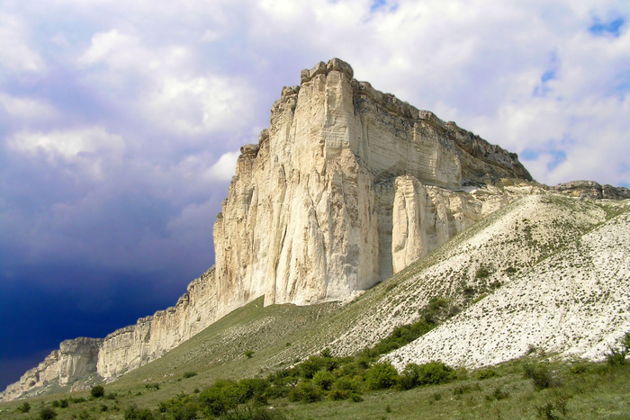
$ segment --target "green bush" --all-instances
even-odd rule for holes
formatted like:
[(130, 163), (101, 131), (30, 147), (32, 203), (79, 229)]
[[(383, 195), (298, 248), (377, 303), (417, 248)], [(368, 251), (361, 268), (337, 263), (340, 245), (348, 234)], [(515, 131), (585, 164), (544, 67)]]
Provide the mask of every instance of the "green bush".
[(183, 377), (185, 379), (193, 377), (197, 375), (197, 372), (191, 371), (186, 371), (188, 372), (184, 372)]
[(359, 377), (341, 377), (336, 380), (332, 386), (332, 390), (344, 390), (351, 391), (356, 393), (360, 392), (361, 388), (361, 383)]
[(249, 359), (251, 359), (253, 357), (254, 353), (253, 351), (249, 350), (248, 350), (244, 352), (245, 357)]
[(314, 402), (322, 400), (322, 393), (321, 389), (309, 381), (302, 381), (295, 386), (288, 394), (288, 399), (295, 402), (299, 401), (308, 402)]
[(478, 380), (483, 380), (491, 378), (497, 376), (497, 374), (495, 370), (491, 368), (488, 368), (484, 369), (480, 369), (476, 371), (475, 370), (474, 377)]
[(332, 385), (335, 381), (335, 376), (331, 372), (322, 370), (317, 372), (313, 377), (313, 383), (318, 386), (324, 390), (330, 390)]
[(318, 356), (310, 356), (309, 358), (302, 362), (299, 366), (301, 376), (307, 379), (312, 379), (313, 377), (318, 371), (323, 370), (331, 371), (338, 367), (338, 361), (334, 358)]
[(283, 413), (276, 410), (271, 410), (265, 407), (245, 405), (246, 406), (239, 406), (220, 417), (223, 420), (283, 420), (287, 418)]
[(103, 397), (105, 393), (104, 387), (100, 385), (95, 385), (97, 386), (92, 387), (90, 392), (92, 396), (92, 397), (97, 398)]
[(30, 411), (31, 407), (29, 403), (27, 402), (23, 402), (22, 404), (17, 407), (18, 412), (27, 413)]
[(328, 397), (330, 399), (334, 401), (345, 400), (351, 397), (352, 392), (348, 390), (342, 390), (334, 389), (329, 392)]
[(374, 390), (391, 388), (398, 382), (398, 374), (395, 368), (389, 363), (385, 362), (383, 363), (377, 363), (367, 370), (366, 375), (366, 384), (368, 388)]
[(251, 378), (247, 379), (243, 379), (238, 382), (238, 386), (241, 394), (240, 398), (244, 403), (244, 401), (253, 400), (259, 403), (266, 404), (267, 402), (267, 393), (270, 387), (269, 381), (261, 378)]
[(131, 406), (125, 411), (124, 416), (124, 420), (155, 420), (155, 418), (149, 409), (140, 409), (134, 406)]
[(490, 276), (491, 272), (485, 267), (484, 266), (480, 266), (476, 271), (475, 276), (477, 279), (484, 279)]
[(501, 386), (497, 386), (489, 396), (487, 396), (487, 399), (490, 400), (494, 399), (495, 400), (500, 400), (508, 398), (510, 394)]
[(204, 410), (207, 414), (217, 416), (225, 413), (229, 410), (234, 408), (240, 403), (245, 402), (246, 398), (245, 391), (234, 381), (219, 380), (214, 384), (200, 393), (198, 399)]
[(556, 382), (550, 369), (546, 364), (526, 364), (524, 367), (524, 376), (527, 378), (532, 379), (534, 386), (537, 390), (545, 389), (553, 386)]
[(395, 328), (390, 335), (372, 347), (363, 351), (360, 355), (376, 358), (380, 355), (388, 353), (405, 345), (413, 341), (436, 327), (439, 320), (455, 312), (453, 311), (449, 300), (441, 297), (432, 297), (427, 306), (420, 311), (421, 318), (416, 322)]
[(42, 420), (51, 420), (58, 416), (55, 410), (49, 407), (45, 407), (40, 410), (39, 414), (39, 418)]
[[(198, 418), (198, 413), (200, 410), (200, 406), (194, 401), (186, 399), (179, 402), (180, 403), (173, 404), (166, 410), (169, 414), (169, 418), (176, 420), (194, 420)], [(162, 411), (164, 407), (160, 406), (160, 411)]]
[(539, 418), (547, 420), (560, 420), (567, 417), (566, 416), (568, 412), (567, 407), (568, 398), (564, 396), (559, 395), (554, 398), (549, 400), (544, 404), (540, 406), (535, 407), (537, 413)]
[(197, 418), (197, 413), (202, 410), (198, 401), (187, 395), (181, 394), (167, 401), (160, 402), (158, 408), (159, 412), (170, 414), (167, 418), (175, 420), (192, 420)]
[(614, 367), (623, 366), (626, 362), (626, 358), (630, 350), (630, 333), (626, 333), (621, 341), (621, 345), (619, 349), (610, 347), (610, 352), (606, 356), (606, 360), (609, 366)]
[(587, 372), (589, 369), (589, 364), (579, 362), (574, 364), (570, 367), (570, 373), (578, 375), (578, 374), (582, 374)]
[(450, 381), (454, 376), (454, 370), (443, 363), (439, 362), (430, 362), (422, 365), (408, 364), (404, 369), (400, 379), (399, 387), (403, 389), (410, 389), (417, 386), (424, 385), (430, 385), (444, 383)]

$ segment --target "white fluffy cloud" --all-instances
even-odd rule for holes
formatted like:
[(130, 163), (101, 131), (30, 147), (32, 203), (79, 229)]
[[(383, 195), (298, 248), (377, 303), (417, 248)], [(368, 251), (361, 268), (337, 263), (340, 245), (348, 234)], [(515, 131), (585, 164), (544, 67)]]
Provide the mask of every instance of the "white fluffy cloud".
[(53, 165), (63, 165), (76, 171), (76, 176), (87, 175), (95, 180), (103, 180), (103, 166), (104, 162), (120, 159), (125, 147), (124, 141), (120, 136), (110, 133), (102, 127), (84, 127), (72, 129), (44, 132), (23, 130), (16, 133), (9, 137), (7, 144), (13, 151), (38, 158), (43, 156), (46, 161)]
[(217, 161), (207, 170), (205, 174), (209, 179), (226, 181), (230, 180), (235, 173), (236, 164), (239, 154), (238, 150), (237, 152), (228, 152), (221, 155)]
[(63, 131), (41, 132), (20, 131), (10, 137), (8, 142), (9, 146), (15, 150), (26, 153), (35, 153), (42, 152), (48, 155), (52, 158), (61, 158), (69, 160), (80, 158), (81, 156), (94, 155), (104, 152), (120, 152), (124, 147), (124, 143), (121, 137), (107, 132), (103, 127), (88, 127)]
[(17, 16), (5, 13), (0, 9), (0, 77), (3, 71), (19, 75), (21, 73), (37, 73), (42, 71), (45, 67), (44, 61), (35, 49), (30, 45), (28, 24)]
[[(376, 89), (390, 92), (420, 108), (433, 110), (436, 114), (518, 153), (536, 179), (550, 184), (584, 177), (612, 184), (630, 183), (630, 166), (628, 159), (630, 124), (630, 3), (616, 0), (558, 1), (412, 0), (314, 0), (307, 2), (279, 0), (154, 1), (53, 0), (37, 7), (25, 3), (0, 6), (0, 41), (11, 48), (0, 48), (0, 109), (2, 141), (13, 168), (29, 159), (53, 178), (76, 170), (89, 175), (90, 186), (69, 184), (73, 197), (89, 190), (94, 214), (125, 187), (136, 186), (132, 197), (152, 208), (172, 203), (162, 221), (147, 229), (146, 250), (153, 244), (167, 250), (168, 240), (154, 232), (162, 227), (175, 237), (178, 228), (193, 232), (192, 223), (210, 223), (225, 193), (226, 182), (233, 176), (239, 145), (256, 141), (251, 127), (266, 127), (270, 108), (283, 86), (299, 82), (299, 70), (335, 56), (351, 63), (358, 79), (370, 81)], [(84, 212), (79, 199), (65, 204), (74, 215)], [(38, 74), (38, 78), (22, 78), (23, 74)]]
[(24, 123), (28, 123), (45, 121), (49, 121), (59, 117), (59, 114), (53, 106), (45, 101), (40, 100), (36, 98), (25, 97), (9, 95), (0, 91), (0, 116), (4, 114), (10, 119)]
[[(90, 45), (77, 61), (85, 70), (85, 85), (99, 86), (96, 92), (142, 116), (147, 122), (177, 135), (200, 135), (243, 128), (244, 124), (253, 111), (250, 103), (255, 95), (247, 80), (229, 75), (215, 74), (199, 67), (195, 53), (189, 46), (178, 44), (151, 46), (146, 45), (136, 36), (113, 29), (106, 32), (100, 32), (93, 35)], [(126, 97), (127, 101), (120, 103), (120, 97)]]

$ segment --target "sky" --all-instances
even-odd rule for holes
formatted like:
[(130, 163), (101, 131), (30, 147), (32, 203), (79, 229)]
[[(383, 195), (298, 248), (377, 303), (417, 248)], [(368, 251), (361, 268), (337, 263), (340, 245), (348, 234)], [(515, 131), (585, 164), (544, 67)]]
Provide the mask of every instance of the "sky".
[(268, 125), (271, 104), (279, 97), (282, 86), (299, 84), (299, 71), (336, 56), (352, 64), (356, 78), (465, 128), (517, 154), (536, 180), (550, 185), (580, 178), (630, 187), (630, 3), (626, 0), (501, 0), (335, 0), (133, 0), (1, 0), (0, 5), (0, 390), (42, 359), (62, 340), (79, 336), (101, 336), (176, 302), (188, 283), (213, 264), (212, 224), (228, 188), (240, 145), (257, 142), (257, 133)]

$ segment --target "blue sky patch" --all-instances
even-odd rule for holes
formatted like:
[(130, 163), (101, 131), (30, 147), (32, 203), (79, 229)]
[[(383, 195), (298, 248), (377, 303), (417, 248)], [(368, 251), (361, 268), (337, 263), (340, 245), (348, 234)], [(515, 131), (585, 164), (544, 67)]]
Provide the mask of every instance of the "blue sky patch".
[(535, 86), (533, 90), (532, 95), (536, 97), (543, 97), (547, 95), (552, 89), (548, 84), (548, 82), (558, 79), (558, 72), (560, 65), (560, 61), (557, 52), (553, 50), (549, 55), (548, 63), (545, 70), (543, 72), (540, 77), (539, 83)]
[(548, 155), (551, 157), (550, 161), (546, 165), (548, 170), (553, 170), (559, 165), (566, 160), (566, 153), (562, 150), (558, 149), (538, 150), (529, 148), (524, 150), (519, 154), (522, 159), (528, 161), (536, 160), (542, 155)]
[(625, 20), (622, 16), (615, 19), (608, 22), (603, 22), (600, 18), (596, 18), (593, 23), (589, 28), (589, 32), (594, 35), (597, 36), (611, 35), (615, 37), (619, 36), (621, 32), (621, 28), (625, 25)]
[(540, 80), (544, 83), (550, 80), (552, 80), (556, 79), (556, 71), (554, 70), (546, 70), (542, 75)]
[(371, 6), (370, 5), (370, 10), (372, 13), (376, 12), (380, 10), (384, 10), (388, 12), (393, 12), (397, 10), (398, 6), (396, 3), (391, 4), (390, 5), (388, 0), (373, 0)]

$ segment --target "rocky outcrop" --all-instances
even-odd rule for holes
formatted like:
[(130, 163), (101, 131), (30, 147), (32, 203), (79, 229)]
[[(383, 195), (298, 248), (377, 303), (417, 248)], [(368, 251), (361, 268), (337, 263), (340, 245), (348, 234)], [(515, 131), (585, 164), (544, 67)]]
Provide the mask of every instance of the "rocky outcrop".
[[(494, 181), (504, 177), (532, 179), (514, 155), (450, 123), (444, 123), (428, 111), (420, 111), (390, 95), (375, 90), (367, 83), (354, 80), (351, 67), (337, 58), (302, 72), (300, 86), (283, 89), (281, 98), (273, 105), (270, 128), (262, 133), (258, 144), (243, 147), (236, 172), (214, 230), (219, 306), (233, 308), (263, 294), (267, 304), (287, 302), (305, 304), (329, 300), (342, 300), (379, 282), (478, 219), (482, 213), (450, 190)], [(417, 198), (404, 193), (404, 184), (442, 187), (441, 194), (431, 187), (427, 189), (440, 204), (421, 197), (424, 192), (416, 191)], [(404, 232), (415, 223), (407, 217), (415, 217), (423, 230)], [(399, 206), (394, 211), (395, 203), (405, 203), (406, 216)], [(431, 219), (438, 224), (430, 229)], [(394, 269), (393, 254), (397, 257)]]
[(11, 400), (21, 396), (27, 391), (32, 389), (43, 390), (50, 384), (64, 386), (70, 384), (78, 378), (83, 378), (96, 372), (96, 362), (103, 339), (86, 338), (82, 337), (61, 342), (59, 349), (52, 352), (37, 366), (29, 370), (15, 383), (8, 386), (2, 395), (3, 400)]
[(554, 190), (570, 196), (581, 198), (600, 199), (612, 199), (616, 200), (630, 198), (630, 189), (623, 187), (615, 187), (607, 184), (603, 185), (593, 181), (574, 181), (560, 184), (551, 188)]
[(35, 375), (64, 386), (80, 379), (89, 371), (108, 381), (161, 356), (232, 310), (263, 295), (266, 304), (281, 303), (307, 304), (333, 300), (346, 300), (394, 274), (518, 195), (497, 184), (501, 179), (511, 179), (512, 190), (525, 192), (545, 187), (530, 182), (531, 176), (514, 155), (449, 122), (444, 122), (428, 111), (423, 111), (354, 79), (351, 67), (337, 58), (302, 72), (300, 86), (283, 88), (280, 99), (273, 104), (269, 128), (261, 132), (258, 144), (242, 146), (235, 175), (214, 226), (215, 266), (193, 282), (174, 307), (158, 312), (74, 352), (76, 370), (60, 360), (60, 351), (49, 356), (38, 373), (28, 373), (3, 394), (6, 400), (40, 388), (44, 381), (29, 379)]
[(161, 311), (157, 311), (154, 315), (139, 319), (136, 324), (117, 330), (105, 337), (102, 342), (96, 363), (96, 372), (105, 379), (111, 379), (154, 360), (199, 332), (212, 323), (217, 317), (216, 292), (214, 278), (214, 270), (211, 269), (190, 283), (185, 294), (180, 297), (176, 305)]

